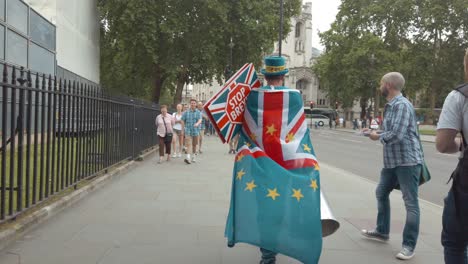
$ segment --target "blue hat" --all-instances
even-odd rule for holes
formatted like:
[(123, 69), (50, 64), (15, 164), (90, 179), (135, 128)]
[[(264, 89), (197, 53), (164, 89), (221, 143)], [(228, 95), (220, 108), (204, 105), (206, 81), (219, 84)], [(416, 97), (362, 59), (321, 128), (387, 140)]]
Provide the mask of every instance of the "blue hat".
[(272, 57), (266, 57), (265, 60), (265, 69), (261, 69), (261, 73), (266, 76), (273, 76), (284, 75), (290, 71), (286, 68), (286, 65), (284, 57), (274, 56), (270, 56)]

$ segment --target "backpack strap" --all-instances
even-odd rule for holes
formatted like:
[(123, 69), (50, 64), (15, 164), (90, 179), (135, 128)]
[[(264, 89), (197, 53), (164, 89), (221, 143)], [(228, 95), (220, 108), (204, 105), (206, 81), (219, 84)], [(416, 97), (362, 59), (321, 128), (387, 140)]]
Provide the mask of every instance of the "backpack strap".
[[(466, 83), (461, 85), (454, 89), (457, 91), (463, 94), (467, 100), (468, 98), (468, 83)], [(465, 151), (466, 152), (468, 145), (468, 143), (466, 142), (464, 134), (462, 129), (461, 133), (463, 142), (463, 144)]]
[(466, 84), (463, 84), (459, 86), (456, 88), (454, 89), (457, 91), (461, 93), (467, 98), (468, 98), (468, 83), (464, 83)]

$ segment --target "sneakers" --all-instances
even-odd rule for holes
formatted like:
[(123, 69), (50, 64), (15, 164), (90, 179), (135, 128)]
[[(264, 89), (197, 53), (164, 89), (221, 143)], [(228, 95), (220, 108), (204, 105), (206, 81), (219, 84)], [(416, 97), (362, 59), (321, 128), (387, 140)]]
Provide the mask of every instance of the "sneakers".
[(375, 230), (367, 230), (363, 229), (361, 232), (362, 235), (370, 239), (382, 242), (386, 242), (389, 240), (389, 236), (381, 233)]
[(177, 156), (175, 152), (173, 155), (172, 153), (172, 158), (176, 158)]
[(407, 260), (411, 259), (414, 255), (414, 251), (406, 247), (403, 247), (401, 251), (396, 255), (396, 258), (402, 260)]
[(186, 164), (191, 164), (190, 160), (187, 158), (185, 158), (184, 161)]
[(193, 163), (197, 162), (196, 161), (195, 156), (192, 156), (191, 161)]

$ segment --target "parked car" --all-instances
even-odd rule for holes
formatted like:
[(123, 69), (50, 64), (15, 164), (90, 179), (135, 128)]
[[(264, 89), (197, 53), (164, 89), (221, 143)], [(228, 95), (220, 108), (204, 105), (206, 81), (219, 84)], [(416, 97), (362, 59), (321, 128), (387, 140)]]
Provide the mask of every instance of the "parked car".
[(329, 123), (330, 119), (327, 116), (319, 114), (306, 114), (306, 120), (308, 125), (310, 126), (314, 126), (316, 122), (319, 127), (329, 127)]

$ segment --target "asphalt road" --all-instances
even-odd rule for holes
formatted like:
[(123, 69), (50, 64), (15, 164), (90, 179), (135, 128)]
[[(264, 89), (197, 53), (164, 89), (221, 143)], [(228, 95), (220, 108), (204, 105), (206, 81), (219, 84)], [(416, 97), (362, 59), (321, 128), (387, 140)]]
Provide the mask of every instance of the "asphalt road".
[[(325, 129), (315, 130), (313, 128), (311, 132), (313, 144), (318, 160), (358, 175), (374, 182), (378, 182), (383, 164), (383, 148), (381, 143), (372, 141), (365, 137), (345, 132)], [(450, 184), (446, 184), (451, 174), (457, 163), (457, 159), (458, 155), (438, 153), (435, 148), (435, 143), (423, 143), (426, 163), (428, 166), (432, 177), (431, 181), (421, 186), (419, 194), (420, 198), (438, 205), (443, 206), (443, 200), (450, 187)]]

